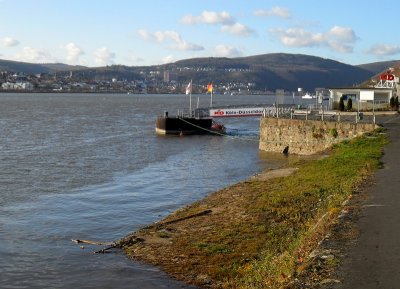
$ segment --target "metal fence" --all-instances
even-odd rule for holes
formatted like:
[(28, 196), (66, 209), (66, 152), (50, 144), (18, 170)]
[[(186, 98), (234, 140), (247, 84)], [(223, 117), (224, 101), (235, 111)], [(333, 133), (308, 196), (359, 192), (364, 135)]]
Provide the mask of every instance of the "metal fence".
[[(263, 110), (263, 114), (262, 117), (283, 118), (288, 119), (298, 119), (307, 120), (340, 122), (363, 123), (376, 123), (376, 113), (371, 111), (365, 112), (342, 112), (335, 110), (330, 110), (327, 106), (315, 105), (309, 105), (304, 107), (293, 105), (282, 105), (280, 106), (270, 105), (268, 106), (262, 106)], [(198, 108), (190, 114), (189, 111), (181, 110), (177, 112), (179, 116), (208, 117), (210, 116), (210, 108)], [(377, 112), (378, 115), (381, 112)]]
[(288, 108), (288, 107), (279, 108), (273, 107), (268, 108), (264, 109), (263, 117), (272, 117), (290, 119), (312, 120), (317, 121), (340, 122), (363, 123), (376, 123), (376, 116), (375, 112), (343, 112), (330, 110), (318, 109), (312, 107), (302, 108), (292, 107)]

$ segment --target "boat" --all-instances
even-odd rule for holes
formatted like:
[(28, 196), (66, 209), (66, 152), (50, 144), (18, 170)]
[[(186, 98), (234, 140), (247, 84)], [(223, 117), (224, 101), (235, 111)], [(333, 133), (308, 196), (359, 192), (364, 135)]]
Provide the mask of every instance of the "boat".
[(314, 97), (307, 92), (306, 94), (302, 96), (302, 99), (313, 99)]
[[(221, 124), (214, 121), (212, 117), (209, 116), (209, 112), (206, 114), (202, 114), (198, 108), (194, 112), (192, 109), (191, 95), (192, 97), (192, 79), (186, 87), (186, 94), (190, 96), (190, 102), (189, 109), (190, 113), (186, 115), (178, 112), (178, 116), (169, 116), (168, 112), (164, 112), (164, 116), (159, 116), (156, 120), (156, 133), (162, 135), (172, 134), (177, 135), (209, 134), (216, 134), (221, 135), (225, 133), (225, 127)], [(213, 103), (212, 99), (213, 91), (213, 84), (208, 82), (207, 88), (207, 92), (209, 92), (211, 96), (210, 107), (212, 107)]]
[(226, 132), (226, 129), (224, 125), (217, 122), (213, 120), (213, 123), (211, 127), (211, 131), (214, 133), (218, 133), (222, 134)]
[(225, 133), (225, 128), (223, 125), (216, 122), (210, 117), (201, 117), (179, 116), (169, 116), (167, 111), (166, 113), (165, 111), (164, 116), (157, 117), (156, 122), (156, 133), (160, 135), (188, 135), (211, 134), (221, 134)]

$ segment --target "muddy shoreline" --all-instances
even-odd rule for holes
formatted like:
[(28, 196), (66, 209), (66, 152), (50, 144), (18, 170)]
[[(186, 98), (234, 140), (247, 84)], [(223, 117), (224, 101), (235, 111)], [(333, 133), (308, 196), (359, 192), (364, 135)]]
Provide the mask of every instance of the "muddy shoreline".
[[(165, 218), (125, 237), (117, 242), (117, 246), (123, 249), (128, 256), (134, 260), (158, 266), (173, 278), (183, 281), (188, 284), (209, 288), (236, 288), (233, 284), (222, 283), (213, 279), (211, 274), (207, 274), (207, 267), (214, 262), (225, 263), (219, 259), (215, 261), (213, 254), (197, 254), (198, 252), (187, 250), (187, 246), (181, 243), (200, 243), (196, 246), (202, 247), (202, 243), (217, 243), (214, 237), (210, 238), (210, 235), (217, 235), (224, 231), (233, 224), (239, 225), (244, 222), (252, 224), (253, 218), (247, 211), (248, 202), (258, 194), (249, 189), (252, 180), (263, 182), (267, 182), (275, 178), (288, 177), (297, 171), (297, 167), (286, 168), (267, 170), (257, 174), (249, 179), (212, 193), (203, 199), (178, 210)], [(248, 256), (242, 256), (247, 253), (240, 253), (238, 257), (250, 260), (256, 258), (256, 254), (248, 253)], [(313, 159), (320, 159), (326, 156), (313, 156)], [(252, 232), (247, 232), (248, 237), (252, 238)], [(253, 251), (244, 249), (243, 252), (251, 252)], [(215, 248), (215, 250), (225, 250), (222, 248)]]
[[(353, 223), (357, 218), (360, 206), (365, 197), (362, 187), (371, 177), (377, 157), (362, 159), (350, 158), (351, 162), (343, 162), (341, 158), (351, 151), (359, 155), (360, 144), (356, 144), (357, 150), (352, 149), (351, 144), (345, 144), (342, 153), (336, 151), (299, 160), (285, 168), (264, 171), (246, 180), (212, 193), (205, 198), (180, 209), (163, 219), (123, 238), (116, 243), (132, 260), (148, 263), (159, 267), (173, 278), (180, 280), (188, 284), (208, 288), (324, 288), (339, 280), (330, 278), (340, 262), (344, 250), (358, 235)], [(349, 180), (343, 172), (351, 167), (358, 175), (344, 187), (337, 186), (337, 182), (342, 183)], [(375, 138), (366, 138), (357, 142), (367, 147)]]

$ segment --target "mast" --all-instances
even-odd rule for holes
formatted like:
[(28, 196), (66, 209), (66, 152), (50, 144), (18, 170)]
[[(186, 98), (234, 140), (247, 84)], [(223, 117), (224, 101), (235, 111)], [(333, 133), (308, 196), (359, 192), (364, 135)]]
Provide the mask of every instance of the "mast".
[(186, 88), (186, 94), (189, 94), (189, 112), (191, 117), (192, 115), (192, 81), (191, 79), (187, 87)]
[(210, 107), (214, 106), (213, 105), (213, 85), (211, 81), (207, 86), (207, 92), (210, 92)]
[(211, 92), (210, 103), (210, 107), (214, 106), (213, 105), (213, 91), (211, 88)]

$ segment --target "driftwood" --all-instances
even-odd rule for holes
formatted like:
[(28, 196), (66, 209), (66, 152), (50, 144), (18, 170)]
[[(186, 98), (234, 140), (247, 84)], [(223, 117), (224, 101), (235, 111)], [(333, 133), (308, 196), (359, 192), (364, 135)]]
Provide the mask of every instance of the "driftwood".
[[(77, 244), (82, 244), (80, 243), (93, 245), (100, 246), (107, 246), (107, 247), (97, 251), (92, 252), (96, 254), (99, 253), (108, 253), (108, 250), (118, 247), (117, 246), (114, 242), (101, 242), (89, 240), (79, 239), (71, 239), (71, 241)], [(84, 249), (83, 245), (79, 247), (82, 249)]]
[(149, 226), (142, 228), (145, 229), (149, 229), (155, 227), (159, 227), (175, 223), (189, 219), (196, 217), (207, 215), (212, 213), (212, 210), (205, 210), (198, 213), (187, 216), (173, 220), (161, 223), (156, 223)]
[[(108, 246), (100, 250), (92, 252), (96, 254), (103, 253), (109, 253), (109, 250), (116, 248), (121, 248), (125, 245), (131, 245), (137, 243), (141, 243), (145, 241), (143, 238), (138, 237), (134, 234), (131, 234), (120, 240), (116, 242), (103, 242), (81, 239), (71, 239), (71, 241), (77, 244), (86, 244), (100, 246)], [(196, 217), (207, 215), (213, 212), (210, 210), (204, 210), (204, 211), (184, 217), (169, 221), (161, 223), (156, 223), (146, 227), (142, 228), (143, 229), (159, 228), (163, 226), (175, 223)], [(81, 248), (84, 249), (84, 247), (80, 245)]]
[(81, 239), (71, 239), (71, 241), (77, 244), (84, 243), (84, 244), (88, 244), (102, 246), (109, 246), (113, 244), (113, 242), (101, 242), (89, 240)]

